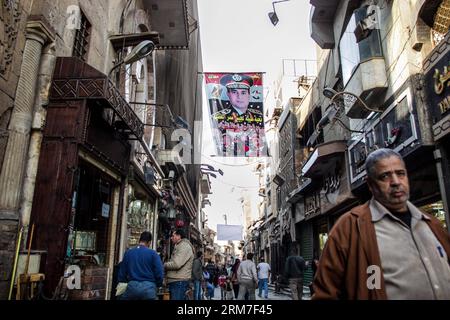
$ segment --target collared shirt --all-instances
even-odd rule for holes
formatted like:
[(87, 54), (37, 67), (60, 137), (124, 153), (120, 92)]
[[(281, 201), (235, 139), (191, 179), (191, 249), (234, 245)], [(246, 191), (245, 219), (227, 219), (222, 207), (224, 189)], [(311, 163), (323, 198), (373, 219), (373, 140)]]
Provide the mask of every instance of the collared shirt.
[(252, 280), (256, 282), (258, 281), (256, 266), (254, 262), (248, 259), (241, 262), (239, 267), (237, 273), (238, 280), (239, 282), (247, 280)]
[(387, 294), (388, 299), (418, 299), (422, 300), (431, 299), (450, 299), (450, 268), (446, 254), (441, 244), (437, 239), (425, 221), (430, 219), (408, 200), (407, 205), (412, 217), (410, 229), (402, 221), (394, 216), (379, 202), (372, 198), (369, 205), (375, 229)]

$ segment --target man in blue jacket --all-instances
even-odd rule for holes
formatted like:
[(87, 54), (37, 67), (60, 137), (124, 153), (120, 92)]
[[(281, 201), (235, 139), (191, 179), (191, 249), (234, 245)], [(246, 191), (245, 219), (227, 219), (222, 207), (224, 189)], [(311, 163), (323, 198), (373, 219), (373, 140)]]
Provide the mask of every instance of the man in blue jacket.
[(128, 282), (126, 290), (120, 297), (121, 300), (156, 300), (157, 296), (156, 293), (158, 287), (162, 286), (163, 278), (164, 276), (162, 262), (155, 250), (149, 249), (152, 237), (150, 232), (144, 231), (140, 237), (138, 246), (129, 249), (125, 254), (121, 264), (118, 276), (118, 282)]

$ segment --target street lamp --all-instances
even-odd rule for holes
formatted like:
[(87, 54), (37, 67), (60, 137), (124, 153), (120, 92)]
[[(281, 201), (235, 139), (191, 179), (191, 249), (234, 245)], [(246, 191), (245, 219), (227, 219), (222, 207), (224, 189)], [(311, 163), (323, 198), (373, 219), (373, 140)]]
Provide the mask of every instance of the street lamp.
[(276, 1), (272, 2), (273, 10), (273, 12), (269, 12), (268, 15), (271, 22), (275, 27), (278, 22), (279, 22), (279, 19), (276, 13), (274, 4), (277, 3), (289, 1), (290, 0), (283, 0), (279, 1)]
[[(210, 174), (214, 177), (216, 177), (216, 175), (210, 172), (216, 172), (223, 176), (224, 174), (224, 172), (220, 169), (216, 169), (212, 166), (207, 164), (201, 164), (201, 171), (206, 174)], [(202, 168), (205, 167), (207, 168)]]
[(114, 66), (110, 71), (108, 75), (108, 79), (109, 78), (113, 70), (117, 69), (119, 67), (123, 64), (127, 65), (135, 62), (151, 54), (155, 48), (155, 46), (153, 42), (149, 40), (144, 40), (135, 47), (133, 49), (125, 58)]
[[(368, 107), (366, 103), (360, 98), (356, 95), (352, 93), (345, 91), (338, 92), (331, 88), (327, 87), (323, 89), (323, 95), (331, 100), (323, 116), (319, 121), (316, 126), (315, 131), (311, 135), (306, 143), (307, 147), (312, 147), (315, 143), (320, 134), (324, 127), (330, 123), (337, 123), (342, 127), (349, 132), (354, 133), (363, 133), (363, 131), (355, 130), (350, 129), (339, 117), (342, 112), (345, 112), (344, 108), (345, 101), (350, 100), (354, 101), (358, 101), (365, 109), (371, 112), (377, 113), (381, 113), (382, 110), (375, 109)], [(344, 103), (339, 103), (338, 105), (337, 98), (342, 97)]]
[(330, 104), (334, 103), (335, 99), (336, 99), (341, 96), (343, 96), (344, 100), (349, 98), (353, 100), (357, 100), (363, 107), (369, 111), (377, 113), (381, 113), (383, 111), (381, 110), (375, 109), (368, 107), (366, 103), (360, 98), (356, 95), (352, 93), (345, 91), (338, 92), (331, 88), (327, 87), (323, 89), (323, 95), (328, 98), (331, 99)]

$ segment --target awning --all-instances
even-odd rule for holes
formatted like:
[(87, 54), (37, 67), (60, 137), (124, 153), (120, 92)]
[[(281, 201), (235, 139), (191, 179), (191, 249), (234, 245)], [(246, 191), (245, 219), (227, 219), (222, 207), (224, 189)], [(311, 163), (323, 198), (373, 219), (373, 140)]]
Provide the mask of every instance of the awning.
[(310, 190), (313, 185), (312, 180), (311, 178), (306, 178), (300, 185), (299, 187), (294, 190), (288, 195), (288, 200), (286, 200), (290, 203), (295, 203), (299, 201), (303, 194), (309, 190)]
[(304, 177), (308, 177), (310, 178), (319, 176), (320, 177), (324, 176), (328, 172), (334, 167), (334, 160), (339, 157), (343, 155), (347, 148), (347, 141), (332, 141), (317, 146), (314, 151), (309, 157), (302, 169), (302, 173)]
[[(187, 49), (189, 45), (189, 32), (190, 22), (187, 20), (194, 14), (188, 15), (187, 3), (186, 0), (143, 0), (144, 8), (150, 13), (150, 22), (153, 30), (158, 32), (160, 41), (157, 48), (164, 49)], [(192, 27), (196, 26), (197, 21), (192, 21)]]

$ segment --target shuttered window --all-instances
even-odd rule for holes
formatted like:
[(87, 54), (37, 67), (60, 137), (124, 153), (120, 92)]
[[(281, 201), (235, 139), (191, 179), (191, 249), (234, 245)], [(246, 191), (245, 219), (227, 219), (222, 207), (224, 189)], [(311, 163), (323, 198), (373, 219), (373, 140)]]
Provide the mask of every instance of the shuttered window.
[(91, 30), (91, 25), (82, 11), (80, 13), (80, 23), (79, 27), (76, 31), (74, 43), (72, 56), (78, 57), (84, 61), (86, 61), (89, 46), (89, 42)]

